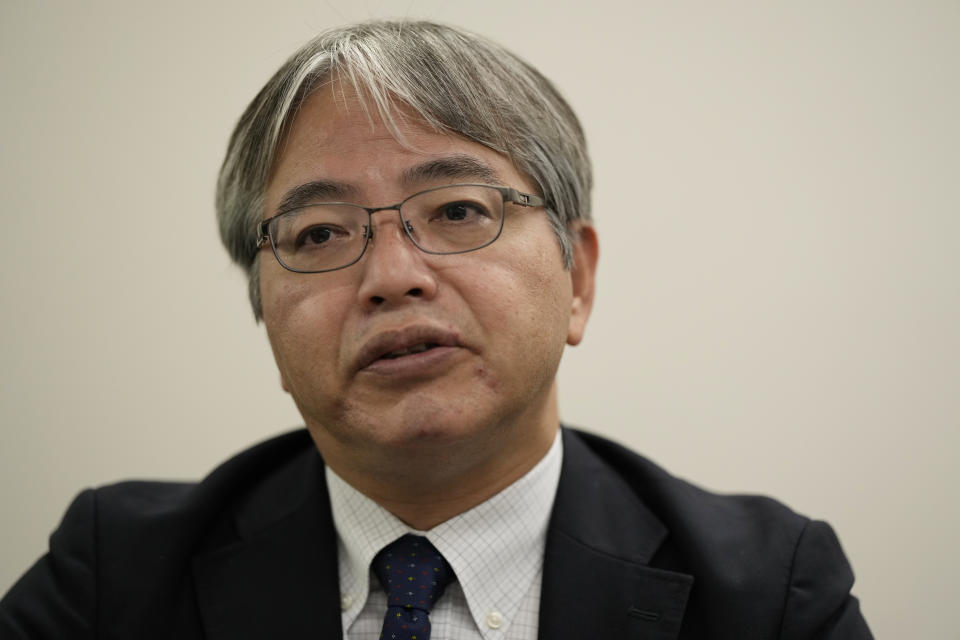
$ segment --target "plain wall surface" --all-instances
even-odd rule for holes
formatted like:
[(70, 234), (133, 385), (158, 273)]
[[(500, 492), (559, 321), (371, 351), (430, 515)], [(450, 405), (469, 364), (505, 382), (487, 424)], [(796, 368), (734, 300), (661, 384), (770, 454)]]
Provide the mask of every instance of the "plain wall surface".
[(81, 488), (128, 478), (200, 478), (227, 456), (301, 421), (281, 388), (263, 330), (252, 321), (243, 278), (218, 243), (212, 204), (214, 181), (232, 126), (256, 91), (297, 46), (325, 27), (372, 17), (425, 17), (466, 27), (507, 45), (554, 80), (584, 122), (596, 171), (594, 206), (601, 242), (598, 299), (584, 344), (567, 352), (560, 375), (563, 420), (622, 441), (679, 475), (718, 491), (767, 493), (834, 525), (858, 576), (855, 591), (877, 638), (960, 638), (954, 616), (960, 533), (960, 106), (960, 2), (588, 2), (299, 1), (130, 3), (2, 0), (0, 9), (0, 213), (3, 221), (0, 422), (1, 592), (39, 556), (69, 501)]

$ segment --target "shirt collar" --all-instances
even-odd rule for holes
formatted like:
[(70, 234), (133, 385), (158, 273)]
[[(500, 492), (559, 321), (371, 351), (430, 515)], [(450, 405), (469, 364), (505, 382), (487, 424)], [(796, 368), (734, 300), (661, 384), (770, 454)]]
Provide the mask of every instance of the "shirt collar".
[(541, 570), (548, 523), (559, 480), (562, 460), (562, 441), (559, 431), (548, 453), (525, 475), (488, 500), (426, 532), (411, 529), (388, 511), (349, 485), (327, 466), (326, 473), (334, 522), (338, 536), (338, 557), (343, 605), (343, 625), (346, 630), (364, 607), (370, 588), (370, 563), (379, 550), (408, 532), (425, 536), (439, 550), (454, 569), (472, 616), (479, 629), (485, 629), (484, 620), (489, 611), (498, 610), (509, 620), (513, 619), (522, 600)]

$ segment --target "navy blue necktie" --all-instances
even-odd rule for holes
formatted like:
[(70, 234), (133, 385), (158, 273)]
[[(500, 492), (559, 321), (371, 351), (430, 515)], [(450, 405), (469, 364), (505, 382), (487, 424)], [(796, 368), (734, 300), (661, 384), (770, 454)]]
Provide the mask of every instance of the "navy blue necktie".
[(452, 569), (443, 557), (426, 538), (407, 534), (382, 549), (372, 562), (373, 570), (387, 594), (388, 606), (380, 636), (382, 640), (429, 640), (431, 627), (428, 615), (432, 607), (454, 575)]

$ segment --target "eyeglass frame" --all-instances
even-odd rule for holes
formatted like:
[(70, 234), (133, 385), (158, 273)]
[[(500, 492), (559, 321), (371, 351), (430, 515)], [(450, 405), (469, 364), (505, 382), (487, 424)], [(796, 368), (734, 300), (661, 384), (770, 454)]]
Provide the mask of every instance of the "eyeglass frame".
[[(257, 223), (256, 227), (257, 239), (256, 247), (259, 252), (265, 243), (269, 244), (276, 259), (283, 268), (294, 273), (324, 273), (343, 269), (358, 263), (365, 253), (373, 236), (372, 214), (376, 212), (394, 210), (399, 214), (404, 233), (418, 250), (431, 255), (452, 255), (466, 253), (478, 250), (490, 245), (498, 239), (502, 233), (506, 214), (506, 203), (511, 203), (526, 207), (545, 207), (546, 203), (543, 197), (533, 194), (525, 193), (511, 187), (478, 183), (456, 183), (430, 188), (414, 193), (400, 202), (393, 205), (378, 207), (368, 207), (354, 203), (337, 201), (329, 202), (319, 202), (290, 208)], [(423, 194), (452, 187), (481, 187), (490, 188), (500, 192), (502, 199), (502, 207), (499, 227), (496, 234), (488, 241), (481, 245), (473, 248), (454, 251), (432, 251), (424, 248), (413, 238), (409, 221), (404, 218), (401, 207), (410, 200)], [(278, 253), (275, 241), (268, 228), (272, 221), (293, 212), (312, 207), (329, 205), (345, 205), (365, 210), (368, 215), (368, 224), (365, 228), (363, 248), (355, 259), (341, 266), (318, 270), (305, 270), (292, 268), (283, 262)]]

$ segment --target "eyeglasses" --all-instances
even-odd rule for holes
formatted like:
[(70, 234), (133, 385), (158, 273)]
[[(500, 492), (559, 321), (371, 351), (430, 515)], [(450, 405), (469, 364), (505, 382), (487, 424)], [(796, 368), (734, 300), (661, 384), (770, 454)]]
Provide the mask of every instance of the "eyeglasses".
[(492, 244), (501, 234), (507, 202), (529, 207), (544, 207), (544, 198), (506, 187), (477, 184), (454, 184), (430, 189), (414, 194), (397, 204), (383, 207), (369, 207), (343, 202), (317, 203), (288, 210), (258, 223), (258, 248), (269, 242), (279, 263), (288, 270), (303, 273), (316, 273), (342, 269), (359, 261), (373, 236), (372, 215), (380, 211), (394, 210), (398, 212), (403, 230), (417, 248), (429, 254), (458, 254), (476, 250)]

